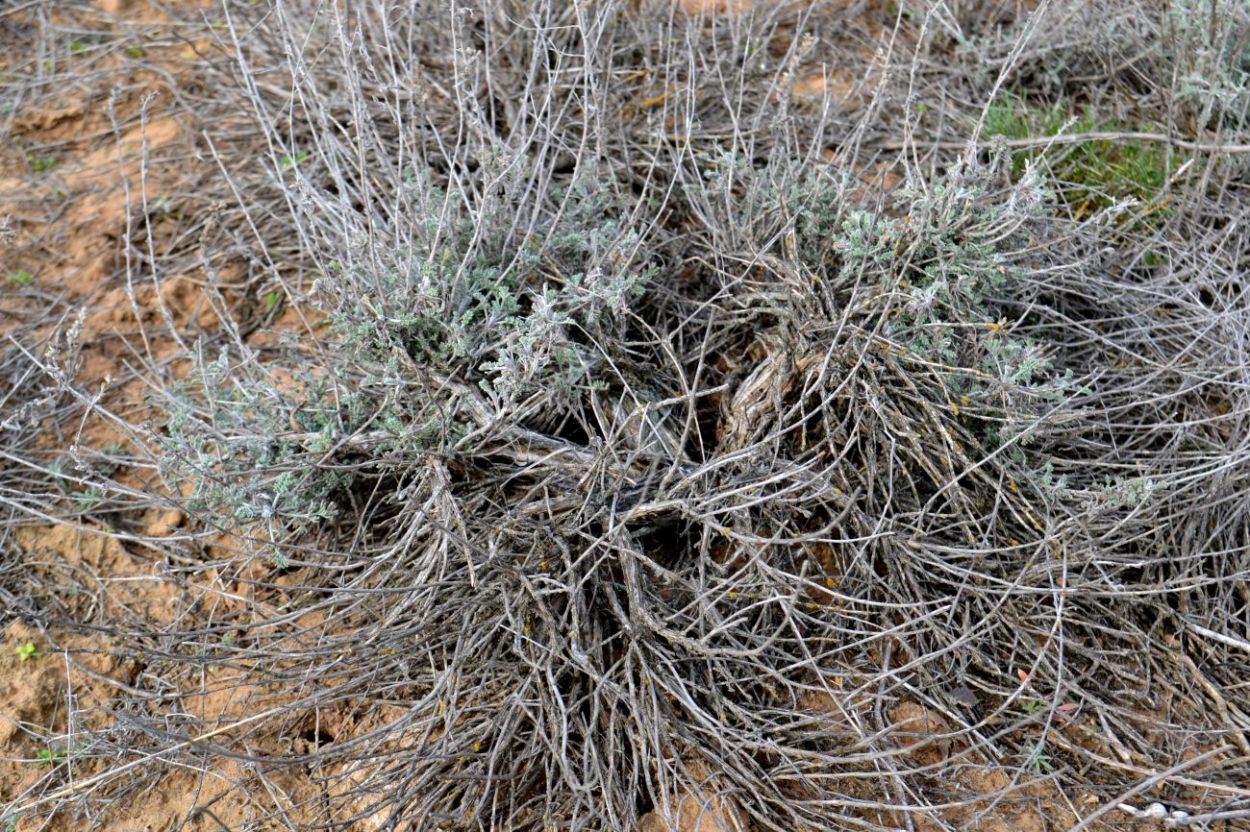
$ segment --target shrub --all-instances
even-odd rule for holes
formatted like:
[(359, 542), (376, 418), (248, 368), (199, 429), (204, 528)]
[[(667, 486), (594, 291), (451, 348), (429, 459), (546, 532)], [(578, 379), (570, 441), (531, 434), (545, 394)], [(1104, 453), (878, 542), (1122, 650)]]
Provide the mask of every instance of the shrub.
[[(374, 820), (389, 828), (634, 828), (639, 816), (712, 792), (749, 824), (776, 829), (884, 827), (880, 806), (933, 813), (964, 798), (933, 780), (943, 768), (910, 752), (888, 706), (911, 700), (944, 715), (953, 760), (995, 759), (1061, 783), (1120, 787), (1124, 767), (1056, 738), (1060, 715), (1081, 707), (1118, 751), (1166, 770), (1186, 748), (1159, 748), (1140, 707), (1151, 680), (1183, 659), (1161, 646), (1198, 626), (1241, 643), (1247, 605), (1234, 588), (1246, 579), (1246, 298), (1238, 276), (1246, 211), (1241, 190), (1194, 182), (1148, 224), (1117, 224), (1121, 199), (1153, 197), (1167, 164), (1149, 146), (1092, 140), (1059, 157), (950, 142), (940, 131), (977, 123), (1002, 136), (1061, 129), (1046, 107), (1003, 111), (958, 103), (986, 100), (1017, 68), (1009, 52), (997, 81), (974, 74), (900, 80), (888, 57), (871, 59), (880, 83), (855, 130), (831, 106), (791, 108), (784, 92), (814, 51), (804, 26), (837, 28), (811, 10), (779, 5), (739, 15), (654, 15), (614, 5), (535, 2), (446, 13), (418, 3), (274, 4), (261, 20), (227, 4), (237, 83), (266, 147), (240, 215), (265, 218), (262, 254), (312, 327), (260, 349), (232, 319), (187, 352), (190, 374), (154, 395), (166, 418), (152, 461), (200, 524), (232, 535), (238, 551), (185, 556), (270, 601), (229, 643), (215, 626), (177, 634), (181, 652), (164, 664), (167, 684), (200, 691), (206, 666), (228, 666), (286, 696), (264, 727), (289, 739), (328, 712), (368, 714), (378, 728), (291, 754), (324, 785), (321, 824)], [(1186, 714), (1194, 742), (1219, 744), (1240, 718), (1227, 704), (1240, 679), (1225, 653), (1199, 686), (1226, 704)], [(904, 184), (871, 205), (856, 194), (864, 169), (904, 134)], [(913, 71), (944, 49), (995, 52), (1005, 34), (926, 39), (930, 18), (915, 14)], [(917, 116), (905, 84), (944, 83), (933, 110)], [(1245, 761), (1228, 754), (1211, 780), (1237, 784)], [(1156, 31), (1162, 19), (1115, 16), (1115, 24)], [(882, 771), (882, 795), (865, 799), (867, 770)], [(170, 756), (194, 746), (148, 731)], [(216, 729), (187, 718), (186, 739)], [(937, 123), (929, 146), (910, 131)], [(1088, 38), (1071, 47), (1097, 64)], [(1098, 90), (1123, 94), (1120, 74)]]

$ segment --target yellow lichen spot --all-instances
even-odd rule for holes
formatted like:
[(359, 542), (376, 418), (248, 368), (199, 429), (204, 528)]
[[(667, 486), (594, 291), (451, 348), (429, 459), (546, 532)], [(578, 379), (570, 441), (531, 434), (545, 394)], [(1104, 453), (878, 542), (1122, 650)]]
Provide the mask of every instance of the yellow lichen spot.
[(473, 743), (472, 749), (474, 753), (480, 753), (482, 749), (482, 744), (479, 740)]
[(960, 416), (961, 412), (959, 405), (953, 402), (949, 402), (948, 404), (951, 411), (956, 417)]
[(1024, 513), (1035, 531), (1039, 532), (1039, 533), (1043, 531), (1042, 527), (1037, 519), (1026, 509)]
[(446, 711), (446, 704), (445, 700), (440, 700), (438, 708), (438, 712), (439, 716), (444, 715)]
[(1008, 483), (1009, 490), (1013, 493), (1019, 493), (1019, 489), (1018, 485), (1014, 480), (1010, 480)]
[(830, 588), (836, 587), (839, 583), (837, 579), (831, 576), (827, 576), (825, 579), (825, 587)]
[(1018, 546), (1022, 545), (1020, 540), (1015, 538), (1011, 538), (1008, 543), (1012, 546)]
[(731, 590), (727, 592), (727, 596), (731, 601), (737, 598), (738, 592)]

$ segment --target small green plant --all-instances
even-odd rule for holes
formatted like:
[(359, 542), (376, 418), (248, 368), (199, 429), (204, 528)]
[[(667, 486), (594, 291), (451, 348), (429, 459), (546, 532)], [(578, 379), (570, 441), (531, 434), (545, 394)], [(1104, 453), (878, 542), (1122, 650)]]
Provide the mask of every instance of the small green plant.
[(263, 299), (266, 313), (273, 312), (278, 306), (281, 300), (281, 293), (275, 290), (266, 293)]
[(300, 150), (293, 154), (283, 155), (278, 162), (281, 169), (292, 169), (297, 167), (306, 160), (310, 155), (308, 150)]
[[(76, 510), (82, 513), (90, 512), (105, 501), (105, 488), (98, 483), (90, 482), (84, 483), (68, 474), (74, 464), (66, 458), (52, 460), (48, 466), (48, 470), (57, 476), (57, 483), (60, 489), (72, 502)], [(111, 444), (100, 449), (101, 456), (92, 460), (90, 465), (91, 475), (103, 480), (112, 476), (118, 468), (117, 464), (109, 460), (109, 455), (116, 455), (122, 451), (122, 446)]]
[(1150, 478), (1144, 477), (1120, 479), (1113, 482), (1109, 481), (1104, 485), (1103, 496), (1108, 505), (1114, 508), (1136, 508), (1145, 502), (1159, 489), (1160, 485)]
[(1053, 759), (1047, 751), (1045, 740), (1039, 740), (1030, 751), (1025, 764), (1026, 770), (1035, 775), (1041, 775), (1053, 771), (1054, 767)]
[(81, 512), (87, 513), (99, 506), (103, 501), (104, 497), (104, 493), (98, 486), (92, 485), (87, 488), (75, 492), (73, 496), (75, 507)]
[(108, 36), (98, 33), (93, 34), (87, 34), (80, 37), (72, 38), (67, 45), (71, 53), (78, 54), (86, 51), (93, 46), (106, 42)]
[(39, 749), (36, 755), (38, 763), (42, 765), (53, 766), (61, 763), (67, 758), (67, 753), (63, 750), (57, 750), (47, 747), (48, 748)]
[(15, 651), (21, 662), (24, 662), (39, 655), (39, 652), (35, 644), (31, 640), (16, 647)]
[(266, 550), (266, 561), (274, 568), (280, 570), (287, 568), (289, 565), (289, 560), (286, 554), (275, 546), (269, 546)]
[[(1184, 161), (1171, 158), (1169, 147), (1127, 137), (1093, 139), (1070, 145), (1060, 144), (1048, 149), (1024, 148), (1011, 152), (1012, 177), (1018, 181), (1024, 176), (1028, 164), (1039, 162), (1043, 152), (1057, 195), (1080, 217), (1127, 199), (1135, 199), (1152, 205), (1151, 212), (1161, 212), (1165, 207), (1152, 204), (1167, 180), (1169, 170)], [(986, 138), (1000, 136), (1007, 139), (1040, 139), (1091, 133), (1128, 133), (1149, 129), (1149, 125), (1132, 125), (1099, 119), (1091, 113), (1071, 109), (1062, 103), (1040, 106), (1010, 95), (990, 106), (985, 115), (984, 130)]]
[(8, 273), (6, 279), (8, 283), (19, 285), (27, 285), (33, 282), (36, 277), (31, 272), (21, 269)]
[(146, 53), (143, 47), (135, 45), (126, 47), (125, 52), (126, 56), (132, 59), (141, 59), (145, 57)]
[(48, 172), (55, 168), (58, 163), (57, 159), (50, 157), (37, 157), (30, 158), (30, 166), (33, 172), (38, 173), (43, 173)]

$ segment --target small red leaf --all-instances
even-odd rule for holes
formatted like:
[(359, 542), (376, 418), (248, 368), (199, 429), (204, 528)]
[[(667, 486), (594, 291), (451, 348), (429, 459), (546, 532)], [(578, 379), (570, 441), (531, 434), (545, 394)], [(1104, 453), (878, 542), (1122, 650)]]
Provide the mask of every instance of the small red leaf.
[(1077, 705), (1074, 703), (1064, 703), (1058, 706), (1058, 710), (1065, 713), (1068, 713), (1076, 709)]
[(1029, 673), (1021, 669), (1017, 671), (1017, 675), (1022, 683), (1028, 684), (1029, 680)]

